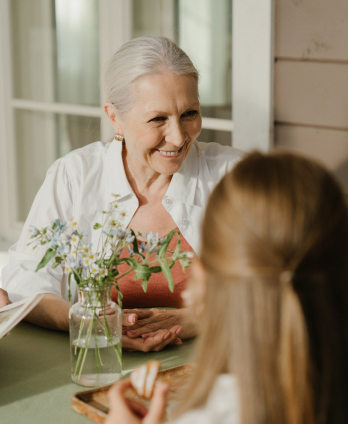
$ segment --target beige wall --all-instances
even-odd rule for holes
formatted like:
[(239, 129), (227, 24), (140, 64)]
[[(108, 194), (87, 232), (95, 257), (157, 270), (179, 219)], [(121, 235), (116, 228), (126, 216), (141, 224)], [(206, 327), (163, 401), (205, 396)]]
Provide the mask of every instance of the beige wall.
[(348, 0), (277, 0), (275, 86), (275, 145), (300, 152), (320, 160), (334, 171), (348, 192)]

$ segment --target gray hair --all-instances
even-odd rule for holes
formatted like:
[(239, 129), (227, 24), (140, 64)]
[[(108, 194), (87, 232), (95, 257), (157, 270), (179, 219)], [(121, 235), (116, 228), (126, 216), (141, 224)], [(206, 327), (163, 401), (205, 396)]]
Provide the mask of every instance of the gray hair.
[(133, 39), (125, 44), (112, 56), (107, 65), (105, 76), (105, 91), (106, 101), (112, 103), (116, 112), (124, 113), (132, 107), (135, 101), (135, 97), (133, 87), (136, 80), (142, 76), (161, 73), (166, 69), (178, 75), (190, 75), (194, 77), (198, 83), (199, 75), (197, 70), (188, 56), (184, 51), (168, 38), (156, 36), (146, 36)]

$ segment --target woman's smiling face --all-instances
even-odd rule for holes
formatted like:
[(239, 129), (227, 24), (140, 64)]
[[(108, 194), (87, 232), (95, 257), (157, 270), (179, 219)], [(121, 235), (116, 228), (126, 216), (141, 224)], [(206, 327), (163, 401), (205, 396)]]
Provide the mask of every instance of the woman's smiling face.
[(201, 132), (201, 119), (197, 83), (193, 76), (182, 76), (166, 71), (163, 73), (141, 77), (135, 84), (136, 101), (132, 108), (122, 116), (117, 117), (113, 124), (116, 132), (124, 136), (127, 150), (127, 162), (133, 165), (149, 168), (157, 173), (171, 175), (179, 170), (191, 147), (193, 142)]

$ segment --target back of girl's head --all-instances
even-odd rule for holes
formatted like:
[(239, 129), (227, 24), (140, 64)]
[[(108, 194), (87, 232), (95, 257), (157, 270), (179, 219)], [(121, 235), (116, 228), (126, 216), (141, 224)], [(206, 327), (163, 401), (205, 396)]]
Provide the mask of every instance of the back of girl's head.
[[(345, 362), (347, 357), (348, 299), (348, 217), (344, 194), (332, 175), (317, 163), (291, 154), (277, 153), (268, 154), (252, 153), (239, 163), (216, 187), (207, 206), (203, 227), (201, 259), (206, 272), (205, 321), (202, 329), (200, 363), (204, 365), (210, 385), (220, 372), (231, 372), (237, 376), (241, 397), (243, 424), (273, 423), (300, 424), (348, 422), (348, 367)], [(192, 400), (197, 405), (204, 401), (208, 393), (202, 384), (197, 397)]]

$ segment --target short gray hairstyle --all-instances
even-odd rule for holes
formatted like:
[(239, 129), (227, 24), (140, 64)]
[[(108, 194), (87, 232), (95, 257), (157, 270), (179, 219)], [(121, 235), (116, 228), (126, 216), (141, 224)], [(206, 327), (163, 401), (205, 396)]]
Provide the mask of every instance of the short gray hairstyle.
[(105, 93), (106, 101), (112, 103), (116, 112), (123, 113), (127, 112), (133, 105), (135, 101), (135, 97), (133, 87), (136, 80), (141, 77), (147, 75), (160, 74), (166, 69), (178, 75), (190, 75), (194, 77), (198, 85), (199, 73), (188, 56), (184, 51), (168, 38), (156, 36), (146, 36), (133, 39), (125, 44), (112, 56), (107, 65), (105, 75)]

